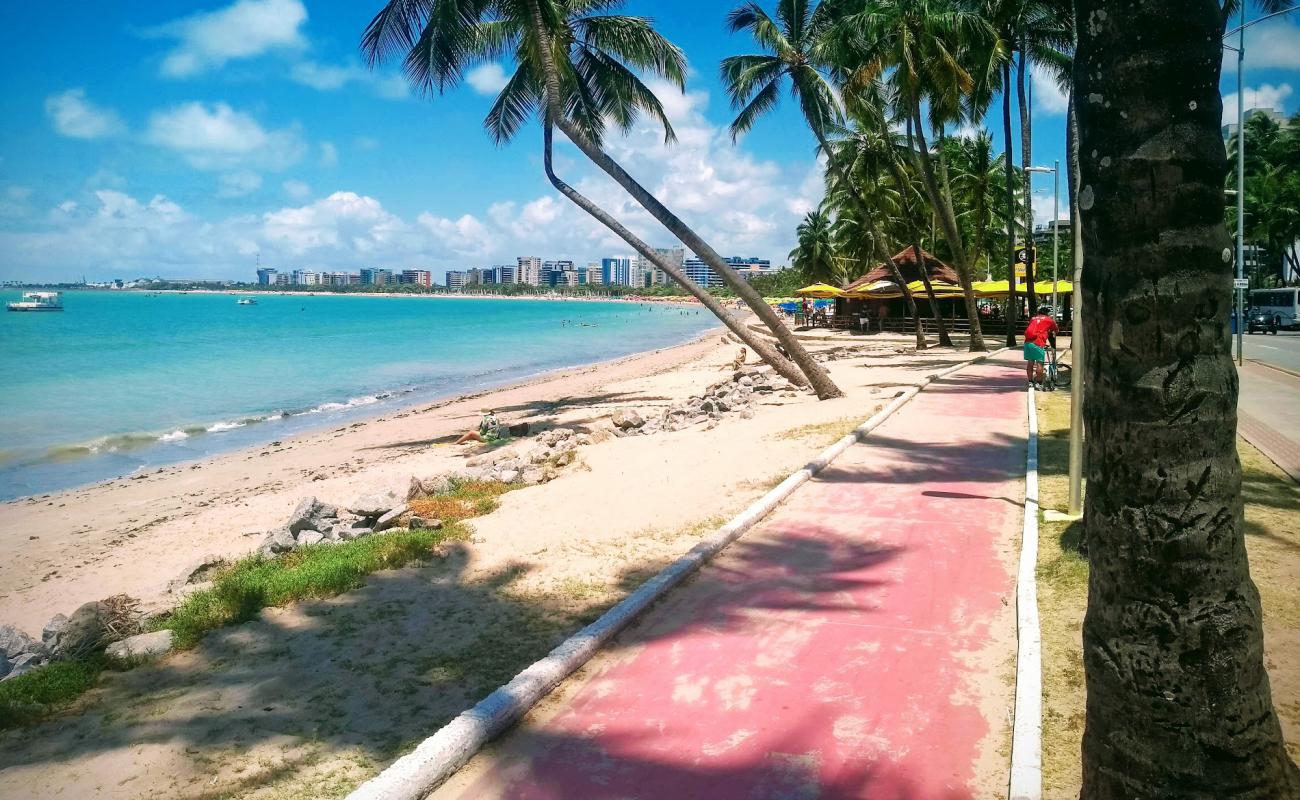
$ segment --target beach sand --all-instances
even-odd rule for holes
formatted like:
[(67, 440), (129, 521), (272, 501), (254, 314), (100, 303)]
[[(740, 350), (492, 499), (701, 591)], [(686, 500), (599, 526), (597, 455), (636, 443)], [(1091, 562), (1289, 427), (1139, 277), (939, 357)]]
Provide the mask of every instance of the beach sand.
[[(870, 337), (851, 344), (814, 343), (847, 397), (819, 403), (812, 395), (764, 396), (751, 420), (729, 414), (717, 427), (618, 439), (582, 448), (582, 462), (550, 483), (508, 493), (497, 511), (472, 521), (474, 536), (439, 563), (379, 573), (363, 589), (332, 599), (264, 611), (256, 621), (213, 633), (198, 647), (152, 666), (107, 676), (78, 711), (0, 737), (0, 776), (40, 797), (323, 797), (340, 795), (535, 659), (829, 444), (925, 375), (972, 357), (959, 349), (917, 353), (900, 337)], [(119, 592), (140, 598), (147, 609), (173, 605), (166, 586), (199, 556), (245, 556), (307, 495), (341, 503), (369, 489), (456, 470), (475, 450), (446, 444), (477, 422), (479, 409), (493, 407), (505, 421), (593, 430), (621, 407), (655, 412), (723, 378), (739, 347), (718, 333), (689, 344), (561, 373), (485, 394), (388, 414), (384, 417), (140, 476), (0, 506), (0, 620), (36, 634), (52, 615)], [(990, 668), (991, 683), (1000, 686), (1003, 666)]]

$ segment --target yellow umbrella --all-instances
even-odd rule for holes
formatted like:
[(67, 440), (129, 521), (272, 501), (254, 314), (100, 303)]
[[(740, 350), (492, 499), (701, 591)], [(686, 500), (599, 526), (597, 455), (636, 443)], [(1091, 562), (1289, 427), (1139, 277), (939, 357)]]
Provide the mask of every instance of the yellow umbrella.
[(820, 299), (829, 299), (843, 297), (845, 293), (842, 289), (823, 283), (818, 283), (796, 290), (795, 295)]

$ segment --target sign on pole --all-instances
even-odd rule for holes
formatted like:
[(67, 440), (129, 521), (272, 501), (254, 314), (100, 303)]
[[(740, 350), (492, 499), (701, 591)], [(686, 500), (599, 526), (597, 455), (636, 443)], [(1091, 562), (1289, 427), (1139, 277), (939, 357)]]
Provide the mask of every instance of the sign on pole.
[(1233, 287), (1237, 290), (1244, 290), (1249, 288), (1249, 278), (1233, 278)]

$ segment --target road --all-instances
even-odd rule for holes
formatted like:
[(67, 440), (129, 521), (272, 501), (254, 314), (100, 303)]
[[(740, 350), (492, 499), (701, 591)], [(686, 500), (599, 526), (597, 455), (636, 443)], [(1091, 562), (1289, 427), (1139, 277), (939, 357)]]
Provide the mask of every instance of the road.
[(1251, 334), (1243, 336), (1245, 357), (1283, 368), (1300, 374), (1300, 330), (1299, 331), (1281, 332), (1277, 335)]
[(1246, 363), (1240, 368), (1239, 433), (1300, 482), (1300, 332), (1284, 332), (1277, 335), (1246, 335), (1244, 348)]

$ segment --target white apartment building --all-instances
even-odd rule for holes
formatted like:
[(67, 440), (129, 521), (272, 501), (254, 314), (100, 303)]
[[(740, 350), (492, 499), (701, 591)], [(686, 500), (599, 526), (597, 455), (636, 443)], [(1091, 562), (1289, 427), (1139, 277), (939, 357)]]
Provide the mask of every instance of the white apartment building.
[(517, 257), (517, 283), (537, 286), (541, 284), (542, 259), (537, 256)]

